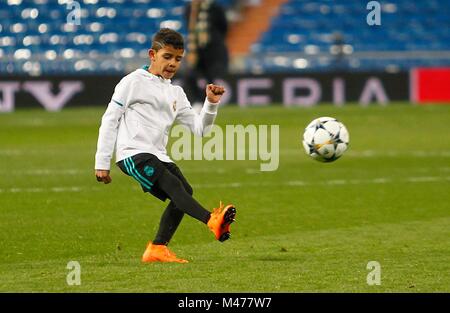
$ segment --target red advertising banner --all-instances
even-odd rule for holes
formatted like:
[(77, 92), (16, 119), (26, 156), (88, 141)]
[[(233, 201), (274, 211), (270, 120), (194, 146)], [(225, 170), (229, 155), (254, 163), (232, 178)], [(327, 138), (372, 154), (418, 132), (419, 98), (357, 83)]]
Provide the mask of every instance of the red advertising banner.
[(411, 71), (410, 94), (410, 98), (412, 102), (420, 104), (429, 104), (433, 103), (450, 104), (450, 68), (418, 68)]

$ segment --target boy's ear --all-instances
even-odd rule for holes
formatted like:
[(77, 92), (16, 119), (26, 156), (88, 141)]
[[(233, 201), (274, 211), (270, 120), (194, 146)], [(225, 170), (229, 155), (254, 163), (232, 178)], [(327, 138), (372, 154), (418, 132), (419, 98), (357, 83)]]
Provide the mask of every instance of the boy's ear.
[(151, 60), (151, 61), (155, 61), (156, 53), (157, 52), (153, 49), (149, 49), (148, 51), (149, 57)]

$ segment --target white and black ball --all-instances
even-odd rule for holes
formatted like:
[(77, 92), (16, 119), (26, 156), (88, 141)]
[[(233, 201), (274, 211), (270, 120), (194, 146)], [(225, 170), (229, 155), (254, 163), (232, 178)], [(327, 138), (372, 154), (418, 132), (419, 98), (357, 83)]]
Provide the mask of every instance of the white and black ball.
[(340, 158), (347, 149), (349, 144), (349, 133), (345, 125), (336, 119), (331, 117), (319, 117), (321, 118), (314, 119), (305, 129), (303, 136), (303, 145), (306, 153), (314, 159), (323, 162), (331, 162)]

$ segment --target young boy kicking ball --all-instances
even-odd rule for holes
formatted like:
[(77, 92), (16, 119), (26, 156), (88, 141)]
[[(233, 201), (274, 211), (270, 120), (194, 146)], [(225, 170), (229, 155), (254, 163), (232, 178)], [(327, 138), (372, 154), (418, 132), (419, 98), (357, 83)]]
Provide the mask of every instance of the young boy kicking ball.
[(171, 84), (171, 80), (179, 68), (184, 54), (184, 43), (182, 35), (173, 30), (165, 28), (158, 31), (153, 38), (152, 46), (149, 51), (150, 65), (135, 71), (124, 77), (118, 84), (101, 122), (95, 159), (95, 174), (98, 181), (107, 184), (112, 181), (110, 174), (110, 163), (115, 147), (116, 151), (116, 163), (123, 172), (138, 181), (143, 190), (164, 201), (168, 198), (170, 201), (161, 218), (159, 228), (155, 238), (148, 245), (142, 257), (142, 262), (170, 262), (187, 263), (188, 261), (177, 257), (167, 246), (180, 223), (185, 213), (207, 225), (214, 234), (216, 239), (222, 242), (230, 238), (230, 225), (234, 220), (237, 211), (233, 205), (222, 206), (210, 212), (192, 197), (193, 190), (177, 166), (169, 157), (166, 150), (170, 128), (176, 121), (187, 126), (196, 136), (204, 136), (207, 128), (213, 124), (221, 97), (225, 91), (223, 87), (211, 84), (206, 86), (206, 99), (201, 111), (198, 115), (192, 108), (182, 88)]

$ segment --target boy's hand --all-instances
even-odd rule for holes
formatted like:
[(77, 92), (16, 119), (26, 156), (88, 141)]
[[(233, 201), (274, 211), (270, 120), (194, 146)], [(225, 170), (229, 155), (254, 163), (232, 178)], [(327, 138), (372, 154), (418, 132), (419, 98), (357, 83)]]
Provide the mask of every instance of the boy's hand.
[(211, 103), (218, 103), (220, 100), (222, 95), (224, 94), (225, 90), (223, 86), (220, 86), (212, 84), (208, 84), (206, 87), (206, 92), (207, 100)]
[(95, 170), (95, 175), (98, 182), (104, 182), (105, 184), (109, 184), (112, 180), (112, 179), (109, 174), (111, 172), (108, 170)]

